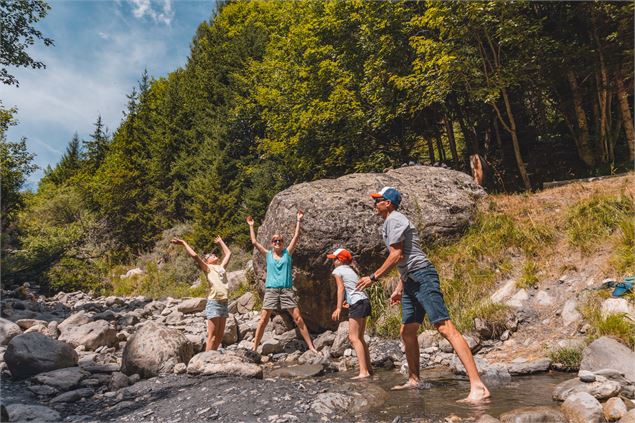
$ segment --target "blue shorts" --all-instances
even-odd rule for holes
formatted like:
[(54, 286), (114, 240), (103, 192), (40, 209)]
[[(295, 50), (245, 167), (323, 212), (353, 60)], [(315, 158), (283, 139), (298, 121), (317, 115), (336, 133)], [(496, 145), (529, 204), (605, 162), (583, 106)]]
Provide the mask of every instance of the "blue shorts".
[(426, 313), (431, 324), (435, 324), (450, 319), (440, 288), (439, 279), (436, 269), (431, 265), (409, 273), (407, 279), (404, 283), (404, 291), (402, 297), (402, 324), (415, 323), (422, 324)]
[(214, 300), (209, 300), (208, 298), (207, 304), (205, 310), (206, 319), (210, 319), (218, 317), (228, 317), (229, 313), (228, 312), (228, 303)]

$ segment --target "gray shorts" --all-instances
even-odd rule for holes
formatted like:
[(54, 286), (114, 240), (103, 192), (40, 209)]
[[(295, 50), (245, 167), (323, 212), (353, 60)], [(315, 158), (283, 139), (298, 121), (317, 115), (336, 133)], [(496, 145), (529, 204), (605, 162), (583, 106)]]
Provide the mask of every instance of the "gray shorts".
[(293, 288), (266, 288), (262, 308), (265, 309), (289, 309), (298, 307), (295, 293)]

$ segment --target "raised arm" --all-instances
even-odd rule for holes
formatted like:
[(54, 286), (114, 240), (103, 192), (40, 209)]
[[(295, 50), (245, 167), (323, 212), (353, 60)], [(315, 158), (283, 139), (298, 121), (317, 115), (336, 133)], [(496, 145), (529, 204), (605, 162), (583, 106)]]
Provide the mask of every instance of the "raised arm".
[(250, 232), (250, 236), (252, 244), (257, 250), (263, 254), (267, 254), (267, 249), (258, 242), (256, 238), (254, 227), (254, 221), (252, 217), (248, 216), (246, 220), (249, 226)]
[(304, 215), (305, 214), (301, 211), (303, 210), (298, 210), (295, 231), (293, 237), (290, 242), (288, 247), (287, 248), (288, 252), (292, 255), (295, 249), (300, 233), (300, 227), (301, 221)]
[(231, 251), (230, 250), (224, 242), (220, 236), (219, 236), (215, 239), (215, 243), (219, 245), (221, 248), (223, 252), (223, 258), (221, 262), (221, 266), (225, 269), (229, 262), (232, 255)]
[(336, 310), (332, 314), (332, 320), (336, 321), (340, 321), (340, 316), (344, 300), (344, 295), (345, 289), (342, 277), (338, 275), (333, 275), (337, 284), (337, 299)]
[(204, 272), (208, 272), (209, 270), (207, 265), (189, 245), (186, 241), (178, 238), (173, 238), (170, 242), (177, 245), (182, 245), (185, 247), (186, 251), (194, 260), (197, 264), (200, 269)]

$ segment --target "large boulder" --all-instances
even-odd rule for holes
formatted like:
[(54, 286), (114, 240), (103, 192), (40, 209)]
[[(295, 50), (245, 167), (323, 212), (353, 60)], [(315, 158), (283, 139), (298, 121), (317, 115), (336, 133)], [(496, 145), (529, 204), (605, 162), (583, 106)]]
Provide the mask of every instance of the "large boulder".
[[(485, 194), (467, 174), (442, 168), (423, 166), (411, 166), (380, 173), (353, 174), (334, 179), (327, 179), (295, 185), (277, 194), (271, 202), (257, 236), (260, 243), (268, 247), (273, 234), (280, 233), (289, 241), (293, 233), (298, 208), (305, 212), (300, 239), (293, 256), (294, 272), (294, 285), (298, 292), (299, 304), (306, 322), (312, 331), (335, 330), (338, 324), (331, 320), (332, 307), (336, 300), (336, 284), (330, 282), (331, 265), (325, 254), (335, 246), (344, 245), (351, 250), (362, 267), (372, 269), (378, 267), (387, 256), (381, 235), (382, 219), (375, 214), (369, 194), (385, 186), (394, 186), (402, 192), (403, 198), (400, 210), (416, 225), (423, 242), (456, 236), (468, 227), (476, 212), (476, 200)], [(263, 290), (266, 267), (264, 256), (254, 249), (254, 270), (259, 290)]]
[(163, 325), (153, 322), (147, 322), (137, 330), (137, 332), (128, 339), (122, 355), (122, 372), (128, 375), (137, 374), (143, 377), (147, 378), (162, 374), (171, 373), (176, 363), (188, 363), (193, 354), (192, 345), (182, 333), (176, 330), (168, 328)]
[(88, 350), (95, 350), (102, 346), (110, 347), (117, 343), (117, 331), (111, 327), (107, 321), (103, 320), (97, 320), (78, 326), (67, 326), (58, 339), (68, 343), (76, 347), (82, 345)]
[(532, 407), (524, 407), (515, 409), (502, 414), (499, 418), (501, 423), (567, 423), (562, 413), (558, 410), (548, 406), (534, 406)]
[(567, 421), (571, 423), (598, 423), (604, 421), (602, 406), (598, 400), (586, 392), (578, 392), (568, 397), (561, 407), (561, 409)]
[(261, 367), (251, 362), (242, 355), (233, 351), (226, 351), (222, 353), (218, 351), (212, 350), (195, 355), (189, 362), (187, 368), (188, 374), (196, 375), (200, 374), (205, 375), (234, 376), (263, 379), (263, 372)]
[(33, 332), (14, 337), (10, 342), (4, 355), (4, 360), (13, 377), (17, 379), (23, 379), (41, 373), (63, 368), (76, 366), (78, 362), (78, 355), (71, 345), (54, 339), (37, 332)]
[(635, 352), (614, 339), (607, 337), (602, 337), (595, 340), (583, 350), (583, 357), (580, 366), (580, 370), (588, 370), (594, 372), (598, 370), (610, 368), (622, 372), (626, 378), (635, 383)]
[(205, 309), (207, 302), (207, 298), (192, 298), (183, 301), (177, 306), (177, 310), (182, 313), (194, 313), (203, 311)]
[(61, 415), (57, 411), (45, 406), (37, 405), (15, 404), (10, 404), (6, 407), (9, 417), (9, 421), (16, 422), (26, 422), (30, 421), (41, 422), (57, 422), (62, 421)]
[(585, 392), (600, 400), (604, 400), (615, 396), (619, 394), (621, 390), (621, 386), (618, 382), (610, 380), (605, 377), (596, 375), (594, 382), (583, 382), (578, 377), (561, 383), (556, 386), (553, 391), (552, 398), (557, 401), (564, 401), (570, 396), (576, 393)]

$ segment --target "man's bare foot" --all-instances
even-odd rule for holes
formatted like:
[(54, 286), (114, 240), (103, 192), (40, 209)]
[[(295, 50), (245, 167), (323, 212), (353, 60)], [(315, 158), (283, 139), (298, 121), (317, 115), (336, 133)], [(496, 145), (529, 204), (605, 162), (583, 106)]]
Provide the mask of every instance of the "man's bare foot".
[(409, 381), (401, 385), (397, 385), (392, 387), (391, 390), (394, 391), (402, 390), (419, 389), (421, 384), (420, 381), (409, 380)]
[(490, 397), (490, 393), (488, 389), (482, 384), (471, 388), (469, 395), (465, 398), (457, 401), (457, 402), (468, 403), (478, 403), (488, 401)]
[(360, 374), (357, 376), (350, 378), (353, 380), (358, 380), (367, 378), (371, 377), (371, 374), (369, 373), (365, 373), (367, 374)]

